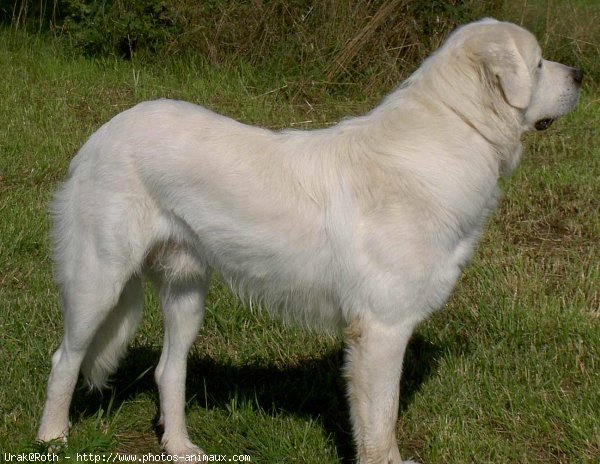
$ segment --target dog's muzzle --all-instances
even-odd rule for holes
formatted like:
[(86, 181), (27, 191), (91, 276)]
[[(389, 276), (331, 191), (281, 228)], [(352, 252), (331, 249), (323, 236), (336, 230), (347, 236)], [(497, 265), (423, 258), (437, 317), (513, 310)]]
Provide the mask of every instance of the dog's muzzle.
[(571, 70), (571, 74), (573, 79), (575, 83), (581, 86), (583, 79), (584, 74), (582, 70), (573, 68)]

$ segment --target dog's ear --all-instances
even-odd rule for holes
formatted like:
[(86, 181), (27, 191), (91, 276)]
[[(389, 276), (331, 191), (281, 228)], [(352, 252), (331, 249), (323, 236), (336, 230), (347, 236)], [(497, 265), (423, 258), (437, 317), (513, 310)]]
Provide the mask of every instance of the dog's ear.
[(510, 105), (516, 108), (524, 109), (529, 105), (532, 95), (532, 77), (524, 59), (512, 38), (508, 37), (507, 40), (485, 44), (484, 59), (484, 63), (489, 73), (497, 79), (506, 100)]

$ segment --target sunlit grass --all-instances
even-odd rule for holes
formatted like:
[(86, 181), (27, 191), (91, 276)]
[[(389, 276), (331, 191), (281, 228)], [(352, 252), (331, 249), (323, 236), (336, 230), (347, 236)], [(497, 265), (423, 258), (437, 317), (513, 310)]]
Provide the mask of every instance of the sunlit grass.
[[(599, 250), (600, 224), (598, 182), (600, 175), (600, 113), (597, 90), (587, 89), (577, 110), (545, 133), (528, 135), (522, 167), (504, 183), (505, 199), (488, 227), (480, 248), (444, 311), (419, 328), (409, 350), (404, 378), (399, 441), (404, 455), (427, 463), (506, 462), (593, 462), (600, 452), (600, 385)], [(138, 101), (167, 96), (189, 100), (253, 124), (279, 128), (297, 123), (305, 127), (318, 127), (367, 110), (378, 102), (349, 88), (345, 102), (315, 86), (305, 101), (282, 94), (285, 79), (274, 81), (268, 72), (242, 66), (217, 70), (198, 60), (169, 62), (164, 68), (142, 63), (68, 57), (50, 40), (0, 31), (0, 64), (4, 74), (0, 84), (0, 369), (0, 450), (18, 452), (31, 449), (43, 404), (51, 354), (60, 341), (62, 325), (49, 259), (47, 203), (75, 151), (102, 122)], [(286, 327), (240, 305), (222, 284), (215, 282), (211, 289), (205, 326), (192, 350), (188, 380), (188, 421), (192, 438), (209, 453), (250, 454), (255, 462), (336, 462), (353, 456), (343, 383), (339, 376), (341, 341)], [(144, 320), (122, 369), (115, 376), (113, 389), (100, 396), (77, 390), (74, 401), (72, 439), (64, 453), (113, 451), (160, 452), (154, 424), (158, 400), (151, 376), (161, 348), (161, 320), (154, 296), (149, 291)]]

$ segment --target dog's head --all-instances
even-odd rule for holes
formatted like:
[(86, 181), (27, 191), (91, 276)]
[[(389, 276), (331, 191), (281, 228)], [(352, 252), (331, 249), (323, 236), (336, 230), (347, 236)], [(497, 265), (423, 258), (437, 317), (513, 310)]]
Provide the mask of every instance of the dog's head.
[(526, 30), (516, 25), (491, 19), (484, 19), (460, 28), (449, 38), (449, 42), (460, 42), (461, 47), (467, 54), (475, 67), (479, 68), (486, 83), (501, 96), (505, 103), (519, 111), (522, 116), (522, 123), (525, 130), (543, 130), (548, 128), (552, 122), (568, 113), (577, 103), (583, 78), (583, 71), (543, 59), (541, 55), (541, 50), (534, 36)]

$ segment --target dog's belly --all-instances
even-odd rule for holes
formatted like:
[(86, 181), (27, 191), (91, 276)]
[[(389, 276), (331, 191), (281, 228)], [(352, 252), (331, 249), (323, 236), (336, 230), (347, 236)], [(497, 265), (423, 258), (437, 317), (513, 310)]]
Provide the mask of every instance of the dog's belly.
[(224, 193), (215, 196), (203, 186), (186, 186), (182, 191), (171, 188), (169, 196), (162, 198), (161, 211), (178, 219), (168, 221), (171, 229), (175, 223), (181, 230), (174, 235), (185, 238), (205, 263), (216, 271), (241, 298), (261, 305), (278, 316), (304, 324), (335, 330), (343, 326), (342, 316), (336, 283), (339, 275), (328, 235), (323, 225), (323, 221), (312, 209), (306, 210), (301, 205), (291, 208), (249, 197), (244, 203)]

